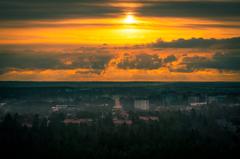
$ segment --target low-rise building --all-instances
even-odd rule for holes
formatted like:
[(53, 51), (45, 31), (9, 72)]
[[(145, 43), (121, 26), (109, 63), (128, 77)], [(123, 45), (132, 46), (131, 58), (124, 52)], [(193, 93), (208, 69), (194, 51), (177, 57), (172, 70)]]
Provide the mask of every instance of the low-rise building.
[(145, 111), (149, 110), (150, 106), (149, 108), (149, 100), (145, 99), (136, 99), (134, 102), (134, 108), (137, 110), (141, 110)]
[(93, 119), (89, 118), (81, 118), (79, 119), (66, 119), (62, 122), (65, 122), (63, 123), (67, 125), (70, 124), (88, 124), (93, 122)]
[(201, 106), (207, 105), (207, 102), (192, 102), (191, 101), (190, 106), (196, 106), (194, 107)]
[(128, 125), (132, 125), (133, 124), (132, 120), (126, 120), (114, 118), (112, 121), (114, 125), (125, 125), (123, 124)]
[(144, 122), (153, 121), (159, 121), (159, 117), (155, 116), (139, 116), (139, 120), (146, 121)]

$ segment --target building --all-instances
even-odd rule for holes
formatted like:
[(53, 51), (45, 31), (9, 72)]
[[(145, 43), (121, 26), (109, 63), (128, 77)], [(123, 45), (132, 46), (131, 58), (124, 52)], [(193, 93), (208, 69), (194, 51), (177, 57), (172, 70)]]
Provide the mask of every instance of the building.
[(207, 102), (194, 102), (190, 103), (190, 106), (202, 106), (207, 105)]
[(145, 99), (136, 99), (134, 102), (134, 108), (137, 110), (142, 110), (146, 111), (149, 110), (149, 100)]
[(56, 105), (52, 107), (51, 106), (52, 112), (59, 112), (60, 110), (64, 110), (68, 108), (68, 105)]
[(188, 99), (190, 107), (191, 106), (203, 106), (209, 104), (207, 102), (207, 98), (204, 96), (199, 95), (197, 96), (190, 96)]
[(218, 103), (218, 100), (216, 96), (208, 96), (207, 102), (209, 103), (207, 104), (212, 104), (215, 103), (213, 104)]
[(85, 118), (87, 119), (83, 118), (81, 119), (66, 119), (62, 122), (65, 122), (63, 123), (67, 125), (72, 124), (88, 124), (93, 122), (93, 119), (89, 118)]
[(133, 124), (132, 120), (125, 120), (114, 118), (112, 121), (114, 125), (132, 125)]
[(120, 100), (119, 96), (114, 96), (115, 104), (113, 108), (114, 109), (120, 109), (121, 111), (122, 107), (120, 101)]
[(115, 105), (114, 105), (112, 110), (112, 114), (115, 115), (119, 114), (121, 112), (122, 108), (120, 101), (120, 97), (119, 96), (115, 96), (113, 97), (115, 101)]
[(159, 121), (159, 117), (155, 116), (139, 116), (139, 120), (141, 120), (145, 122), (152, 121)]

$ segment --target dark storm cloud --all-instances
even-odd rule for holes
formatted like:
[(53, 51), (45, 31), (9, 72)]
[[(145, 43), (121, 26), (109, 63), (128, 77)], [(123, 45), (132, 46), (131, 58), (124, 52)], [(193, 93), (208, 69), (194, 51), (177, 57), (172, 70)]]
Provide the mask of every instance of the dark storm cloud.
[(0, 53), (0, 73), (5, 73), (12, 70), (32, 70), (61, 69), (83, 69), (81, 68), (90, 69), (92, 73), (93, 72), (99, 72), (104, 70), (108, 63), (112, 58), (113, 57), (112, 55), (108, 53), (104, 54), (82, 53), (73, 53), (67, 54), (59, 53), (61, 54), (56, 53), (52, 53), (48, 54), (44, 53)]
[(199, 18), (208, 19), (227, 20), (234, 20), (239, 19), (240, 13), (240, 2), (238, 1), (183, 1), (157, 2), (151, 1), (153, 2), (147, 2), (146, 0), (143, 7), (139, 8), (138, 13), (144, 15), (144, 16), (165, 17), (180, 17)]
[[(130, 1), (98, 0), (34, 0), (0, 0), (0, 20), (6, 20), (41, 19), (52, 19), (75, 18), (81, 18), (111, 16), (117, 16), (120, 14), (125, 14), (122, 12), (126, 9), (116, 3), (122, 2), (126, 3), (131, 2), (143, 4), (134, 11), (135, 13), (142, 16), (167, 17), (181, 17), (200, 18), (224, 20), (234, 20), (239, 19), (240, 13), (240, 1), (219, 1), (221, 2), (213, 1), (149, 1), (145, 0), (141, 1)], [(111, 3), (115, 3), (117, 5), (108, 5)]]
[(232, 49), (236, 49), (240, 48), (240, 37), (234, 37), (236, 38), (222, 39), (213, 39), (215, 38), (210, 39), (198, 38), (186, 39), (188, 40), (182, 39), (174, 40), (170, 42), (165, 42), (161, 40), (158, 41), (150, 45), (153, 47), (160, 48), (219, 48)]
[(180, 67), (176, 69), (171, 69), (170, 67), (170, 71), (175, 72), (191, 72), (199, 70), (210, 69), (224, 70), (231, 71), (240, 71), (240, 52), (238, 51), (229, 51), (231, 52), (221, 53), (217, 53), (210, 59), (206, 57), (197, 56), (189, 57), (184, 57), (182, 62), (180, 65), (184, 66), (182, 67)]

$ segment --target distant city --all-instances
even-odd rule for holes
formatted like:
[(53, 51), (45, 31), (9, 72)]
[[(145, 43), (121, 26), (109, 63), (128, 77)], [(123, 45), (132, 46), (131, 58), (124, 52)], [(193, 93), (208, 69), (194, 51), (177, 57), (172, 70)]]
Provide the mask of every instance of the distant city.
[[(214, 87), (207, 87), (210, 83), (126, 83), (83, 83), (41, 83), (1, 82), (0, 108), (1, 116), (8, 113), (15, 113), (32, 115), (35, 114), (48, 118), (51, 114), (58, 113), (64, 114), (65, 118), (63, 122), (67, 124), (76, 124), (91, 123), (98, 119), (103, 119), (110, 114), (113, 125), (119, 125), (123, 124), (132, 125), (133, 123), (130, 117), (129, 113), (137, 112), (139, 114), (138, 119), (144, 121), (159, 121), (159, 113), (173, 111), (189, 112), (193, 110), (215, 106), (240, 107), (240, 83), (213, 83)], [(31, 125), (31, 121), (28, 121), (27, 125)]]

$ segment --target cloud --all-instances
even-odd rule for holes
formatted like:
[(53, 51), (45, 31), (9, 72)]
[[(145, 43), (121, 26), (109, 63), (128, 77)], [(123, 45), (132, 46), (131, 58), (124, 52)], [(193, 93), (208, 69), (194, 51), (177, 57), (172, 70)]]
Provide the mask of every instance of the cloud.
[(165, 66), (167, 64), (177, 60), (177, 59), (174, 55), (170, 55), (165, 58), (161, 58), (158, 54), (139, 54), (135, 55), (125, 54), (124, 56), (118, 64), (117, 63), (118, 68), (123, 69), (130, 69), (147, 70), (151, 70), (158, 69)]
[(123, 58), (120, 63), (117, 64), (118, 68), (125, 69), (150, 69), (148, 70), (156, 69), (160, 68), (162, 65), (162, 59), (157, 55), (140, 54), (134, 55), (125, 54)]
[(79, 74), (84, 75), (95, 74), (100, 75), (102, 72), (102, 70), (98, 69), (89, 69), (85, 70), (77, 70), (76, 73)]
[[(201, 51), (195, 51), (188, 49), (169, 49), (135, 48), (131, 49), (109, 48), (105, 46), (94, 47), (80, 46), (71, 46), (55, 49), (55, 47), (51, 48), (46, 48), (34, 46), (30, 47), (23, 46), (13, 47), (6, 46), (6, 48), (2, 46), (0, 50), (0, 80), (68, 80), (72, 81), (83, 80), (114, 81), (123, 80), (157, 80), (155, 81), (163, 80), (167, 81), (192, 80), (198, 81), (205, 80), (211, 81), (222, 80), (239, 80), (240, 76), (240, 52), (236, 49), (228, 49), (218, 50), (213, 53), (212, 50), (204, 53)], [(124, 54), (125, 51), (129, 52)]]
[(55, 70), (66, 69), (68, 70), (73, 69), (89, 69), (90, 72), (98, 74), (103, 71), (106, 67), (108, 63), (113, 57), (113, 55), (107, 52), (105, 53), (95, 53), (86, 51), (82, 53), (42, 53), (28, 52), (30, 53), (23, 52), (19, 53), (21, 52), (10, 53), (8, 52), (0, 53), (0, 73), (2, 74), (12, 70), (44, 70), (51, 69)]
[(50, 54), (46, 54), (48, 55), (43, 54), (25, 53), (0, 53), (0, 68), (3, 69), (9, 69), (13, 68), (24, 69), (28, 68), (29, 69), (41, 69), (54, 68), (58, 68), (61, 64), (57, 57), (54, 56), (56, 55)]
[(164, 63), (169, 63), (173, 62), (177, 60), (176, 56), (172, 55), (167, 56), (164, 60), (163, 59)]
[(155, 1), (146, 2), (146, 0), (143, 6), (144, 7), (139, 8), (138, 11), (141, 15), (147, 16), (162, 17), (179, 17), (200, 18), (205, 19), (224, 20), (234, 20), (239, 19), (240, 13), (240, 2), (238, 1), (167, 1), (163, 2)]
[(240, 47), (240, 37), (233, 37), (235, 38), (219, 39), (213, 39), (215, 38), (209, 39), (200, 38), (184, 39), (179, 39), (168, 42), (165, 42), (161, 40), (159, 40), (156, 42), (152, 44), (150, 44), (151, 47), (158, 48), (215, 48), (234, 49), (239, 49)]
[(238, 23), (236, 24), (227, 23), (223, 24), (217, 24), (209, 23), (207, 24), (187, 24), (183, 25), (183, 27), (191, 29), (205, 29), (212, 28), (216, 28), (225, 29), (223, 28), (227, 29), (230, 28), (235, 29), (239, 29), (240, 27), (240, 25)]
[(240, 71), (240, 62), (239, 64), (240, 58), (240, 54), (239, 50), (237, 51), (231, 51), (223, 53), (215, 53), (212, 58), (211, 58), (200, 56), (184, 57), (181, 63), (175, 68), (169, 68), (171, 72), (192, 72), (200, 70), (210, 69), (214, 69), (222, 71)]
[[(136, 5), (134, 12), (141, 16), (166, 17), (179, 17), (202, 18), (206, 19), (229, 20), (234, 20), (239, 19), (240, 13), (240, 1), (158, 1), (154, 0), (130, 1), (120, 0), (116, 1), (112, 0), (48, 0), (20, 0), (2, 0), (0, 3), (0, 20), (16, 20), (37, 19), (35, 20), (44, 19), (58, 19), (86, 17), (118, 16), (124, 12), (129, 9), (130, 3)], [(121, 5), (124, 3), (126, 5)]]
[(76, 0), (40, 0), (42, 1), (36, 0), (10, 0), (6, 1), (0, 1), (0, 20), (24, 20), (33, 19), (37, 20), (42, 19), (58, 19), (86, 17), (94, 17), (111, 16), (115, 15), (121, 11), (118, 7), (109, 6), (106, 0), (101, 2), (94, 0), (80, 0), (82, 1)]

